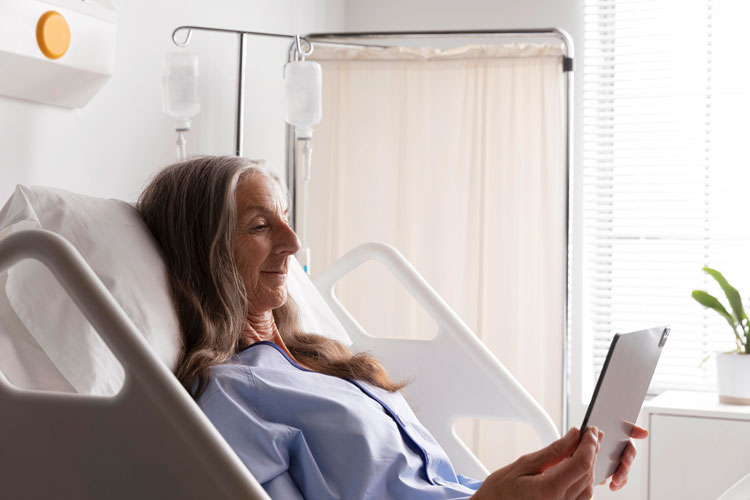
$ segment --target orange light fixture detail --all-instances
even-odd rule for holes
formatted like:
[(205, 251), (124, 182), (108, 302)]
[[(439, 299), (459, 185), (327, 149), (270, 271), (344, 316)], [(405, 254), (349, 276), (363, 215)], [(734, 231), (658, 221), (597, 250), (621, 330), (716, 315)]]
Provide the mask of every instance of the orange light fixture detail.
[(65, 18), (59, 13), (55, 11), (46, 11), (39, 19), (36, 29), (36, 38), (41, 51), (48, 59), (58, 59), (66, 53), (70, 45), (70, 28)]

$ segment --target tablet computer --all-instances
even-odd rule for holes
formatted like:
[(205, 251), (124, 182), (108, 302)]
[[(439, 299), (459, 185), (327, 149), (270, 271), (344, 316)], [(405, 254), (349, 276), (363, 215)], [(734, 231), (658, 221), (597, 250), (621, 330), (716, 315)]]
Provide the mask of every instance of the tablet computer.
[(595, 484), (599, 484), (615, 472), (628, 441), (646, 395), (662, 350), (670, 331), (668, 325), (614, 336), (581, 428), (581, 436), (588, 426), (594, 426), (605, 432), (605, 437), (601, 444), (595, 467)]

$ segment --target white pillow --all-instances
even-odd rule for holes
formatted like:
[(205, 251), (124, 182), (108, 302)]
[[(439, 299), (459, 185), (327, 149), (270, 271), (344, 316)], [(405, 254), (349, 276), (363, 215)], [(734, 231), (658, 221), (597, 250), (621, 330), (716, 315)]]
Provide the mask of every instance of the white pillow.
[(339, 341), (348, 346), (352, 345), (351, 339), (318, 290), (306, 274), (296, 258), (291, 258), (289, 263), (287, 281), (288, 292), (297, 305), (299, 310), (300, 326), (302, 331), (325, 336)]
[[(163, 263), (147, 228), (132, 206), (122, 201), (99, 199), (50, 188), (17, 186), (16, 190), (0, 214), (0, 232), (10, 225), (46, 229), (61, 235), (74, 245), (131, 319), (158, 356), (171, 369), (175, 368), (180, 346), (178, 323), (168, 293)], [(9, 269), (5, 290), (9, 303), (29, 333), (72, 387), (80, 394), (111, 395), (118, 391), (124, 378), (122, 367), (77, 307), (49, 271), (37, 261), (26, 260)]]
[[(19, 186), (0, 214), (0, 238), (13, 231), (32, 227), (46, 229), (63, 236), (75, 246), (133, 321), (160, 359), (174, 370), (180, 347), (179, 327), (170, 298), (164, 265), (151, 234), (133, 207), (125, 202), (90, 197), (52, 188), (36, 187)], [(58, 371), (78, 393), (108, 395), (116, 393), (122, 385), (123, 371), (118, 362), (53, 276), (38, 262), (26, 260), (10, 269), (5, 288), (8, 301), (20, 321), (1, 321), (0, 336), (10, 329), (15, 338), (32, 337), (37, 342), (17, 342), (18, 366), (47, 370), (50, 381), (54, 374), (48, 367), (39, 367), (39, 348), (44, 351)], [(290, 295), (299, 306), (302, 330), (329, 336), (350, 345), (349, 337), (295, 259), (291, 259), (288, 283)], [(13, 383), (24, 376), (6, 374)], [(18, 332), (19, 325), (25, 327), (26, 332)]]

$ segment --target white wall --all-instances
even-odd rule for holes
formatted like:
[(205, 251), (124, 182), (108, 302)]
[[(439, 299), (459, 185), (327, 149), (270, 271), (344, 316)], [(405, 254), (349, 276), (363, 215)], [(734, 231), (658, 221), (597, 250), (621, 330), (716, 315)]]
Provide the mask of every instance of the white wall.
[[(134, 200), (151, 174), (175, 159), (175, 135), (172, 120), (161, 112), (161, 60), (164, 53), (177, 49), (171, 43), (171, 32), (177, 25), (192, 24), (272, 32), (293, 33), (344, 29), (345, 0), (126, 0), (117, 0), (117, 42), (114, 76), (86, 107), (74, 111), (0, 96), (0, 200), (6, 200), (17, 183), (50, 185), (89, 194)], [(230, 154), (233, 150), (237, 38), (231, 35), (195, 32), (190, 48), (198, 53), (201, 76), (202, 111), (188, 136), (188, 154)], [(282, 70), (289, 44), (286, 40), (250, 38), (248, 42), (247, 95), (245, 121), (245, 156), (269, 159), (279, 172), (284, 172), (284, 126), (282, 100)]]
[(383, 30), (483, 29), (503, 29), (559, 27), (573, 34), (582, 32), (582, 10), (583, 0), (526, 0), (522, 2), (515, 0), (380, 0), (376, 2), (369, 0), (347, 0), (346, 26), (349, 31)]

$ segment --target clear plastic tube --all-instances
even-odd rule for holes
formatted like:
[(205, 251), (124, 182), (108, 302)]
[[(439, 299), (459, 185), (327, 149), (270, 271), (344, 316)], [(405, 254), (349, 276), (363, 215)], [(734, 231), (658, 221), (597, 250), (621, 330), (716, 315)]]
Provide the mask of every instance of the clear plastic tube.
[(309, 182), (311, 178), (311, 169), (312, 147), (310, 137), (304, 137), (299, 140), (304, 143), (302, 150), (302, 165), (304, 170), (303, 183), (303, 208), (300, 221), (302, 254), (303, 266), (304, 271), (309, 275), (310, 274), (311, 256), (310, 249), (308, 245), (307, 225), (308, 213), (308, 192)]
[(187, 159), (186, 151), (186, 140), (184, 135), (185, 129), (176, 129), (177, 135), (176, 148), (176, 152), (177, 160), (181, 162)]

